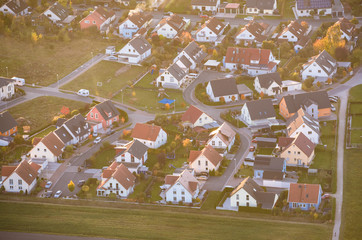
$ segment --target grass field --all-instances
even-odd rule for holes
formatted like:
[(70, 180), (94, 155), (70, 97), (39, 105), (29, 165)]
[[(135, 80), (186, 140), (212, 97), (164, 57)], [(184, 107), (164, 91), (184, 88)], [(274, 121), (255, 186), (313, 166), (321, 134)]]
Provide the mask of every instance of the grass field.
[(165, 6), (164, 10), (165, 12), (170, 11), (174, 13), (185, 13), (192, 10), (191, 5), (191, 0), (182, 0), (184, 1), (176, 0), (167, 0), (164, 6)]
[(361, 144), (362, 142), (362, 129), (360, 130), (352, 130), (351, 135), (351, 142), (357, 144)]
[(138, 239), (231, 239), (271, 239), (288, 240), (292, 239), (299, 240), (329, 239), (330, 235), (330, 229), (327, 225), (311, 224), (299, 224), (283, 222), (268, 222), (261, 220), (243, 219), (235, 217), (228, 217), (216, 215), (193, 213), (172, 212), (172, 209), (166, 208), (158, 211), (143, 209), (124, 209), (53, 205), (33, 204), (30, 206), (24, 203), (10, 203), (0, 202), (0, 230), (7, 231), (38, 232), (58, 234), (67, 234), (89, 236), (100, 236), (109, 238)]
[(51, 132), (57, 129), (56, 128), (54, 125), (52, 125), (48, 127), (42, 131), (32, 137), (32, 139), (36, 137), (42, 138), (43, 137), (47, 135)]
[(362, 229), (360, 225), (362, 221), (362, 191), (360, 191), (358, 187), (358, 183), (362, 178), (362, 171), (361, 173), (362, 163), (361, 158), (362, 154), (362, 150), (345, 150), (344, 165), (344, 183), (343, 202), (342, 225), (342, 235), (344, 240), (360, 239), (362, 235)]
[[(362, 115), (355, 115), (354, 117), (353, 115), (352, 124), (352, 128), (362, 128)], [(362, 107), (362, 104), (361, 105)]]
[(9, 109), (10, 112), (14, 119), (21, 117), (25, 118), (28, 122), (31, 128), (31, 133), (34, 133), (51, 123), (54, 117), (60, 115), (61, 108), (64, 106), (70, 108), (70, 111), (82, 108), (86, 106), (86, 104), (81, 102), (60, 98), (48, 96), (42, 96), (18, 105)]
[(219, 200), (220, 200), (222, 192), (216, 191), (209, 191), (206, 199), (201, 208), (203, 210), (210, 210), (215, 209), (217, 205)]
[(293, 12), (292, 7), (295, 6), (295, 0), (278, 0), (279, 11), (281, 16), (284, 18), (295, 18), (295, 16)]
[(3, 162), (1, 158), (0, 161), (0, 165), (6, 165), (6, 164), (14, 162), (16, 160), (21, 160), (21, 156), (29, 152), (32, 148), (32, 146), (16, 146), (13, 151), (8, 152), (5, 156), (4, 160)]
[(116, 153), (114, 148), (112, 147), (108, 149), (101, 149), (94, 155), (94, 159), (91, 160), (91, 168), (101, 169), (106, 166), (109, 166), (114, 160)]
[(57, 78), (56, 74), (59, 74), (59, 79), (70, 73), (85, 62), (91, 59), (91, 53), (92, 51), (94, 56), (98, 53), (103, 51), (110, 43), (101, 39), (77, 39), (73, 40), (68, 43), (44, 40), (35, 45), (29, 42), (18, 41), (17, 39), (1, 36), (0, 39), (1, 44), (0, 51), (1, 60), (0, 61), (0, 76), (7, 76), (6, 67), (8, 67), (8, 76), (10, 77), (15, 76), (25, 78), (27, 83), (34, 83), (45, 86), (50, 84), (56, 82)]
[[(133, 81), (145, 71), (144, 67), (136, 66), (131, 66), (122, 64), (115, 62), (105, 61), (101, 61), (82, 75), (65, 85), (61, 88), (68, 90), (77, 91), (80, 89), (88, 89), (91, 95), (100, 96), (110, 98), (118, 91), (125, 86), (126, 86), (129, 81)], [(101, 87), (97, 84), (101, 82)]]

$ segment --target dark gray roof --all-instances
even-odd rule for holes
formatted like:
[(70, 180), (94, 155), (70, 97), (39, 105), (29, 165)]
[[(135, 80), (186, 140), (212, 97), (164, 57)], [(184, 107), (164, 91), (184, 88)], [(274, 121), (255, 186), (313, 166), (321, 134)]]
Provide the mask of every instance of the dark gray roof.
[(64, 118), (58, 118), (56, 124), (56, 128), (57, 128), (61, 127), (64, 123), (65, 122), (68, 120)]
[(15, 81), (12, 79), (1, 77), (0, 78), (0, 88), (4, 86), (6, 86), (10, 83)]
[(134, 156), (139, 159), (141, 159), (147, 151), (148, 149), (148, 147), (139, 141), (138, 140), (134, 140), (131, 144), (131, 145), (128, 150), (128, 152)]
[(62, 127), (61, 127), (54, 131), (54, 132), (63, 143), (65, 144), (72, 140), (73, 138), (68, 131), (63, 125)]
[(225, 27), (224, 23), (222, 22), (218, 19), (214, 17), (210, 19), (205, 23), (205, 27), (206, 26), (217, 35), (222, 31)]
[(319, 91), (315, 92), (303, 93), (300, 94), (284, 96), (284, 97), (289, 113), (295, 113), (301, 108), (303, 108), (309, 99), (313, 101), (318, 105), (318, 109), (330, 108), (331, 106), (328, 96), (327, 92), (325, 91)]
[(114, 105), (110, 100), (106, 100), (108, 101), (105, 101), (96, 105), (95, 107), (100, 113), (105, 120), (107, 120), (115, 117), (119, 115), (120, 114), (119, 112)]
[(318, 64), (323, 70), (324, 71), (329, 75), (337, 68), (337, 62), (327, 51), (323, 50), (320, 54), (312, 58), (312, 59), (308, 64), (310, 63), (311, 64), (314, 62)]
[(270, 10), (273, 9), (274, 3), (277, 0), (247, 0), (246, 3), (246, 7), (249, 8), (257, 8), (261, 10), (268, 9), (266, 10)]
[(199, 64), (207, 55), (198, 45), (195, 41), (191, 41), (183, 51), (185, 51), (185, 52), (195, 63)]
[(274, 171), (278, 172), (282, 172), (283, 170), (284, 163), (285, 159), (283, 158), (279, 158), (271, 156), (263, 156), (257, 155), (255, 158), (254, 166), (254, 170)]
[(250, 116), (251, 120), (256, 120), (265, 119), (269, 118), (276, 117), (276, 115), (273, 104), (271, 99), (261, 99), (263, 100), (258, 100), (247, 102), (245, 103), (248, 109)]
[(282, 84), (282, 81), (278, 72), (274, 72), (276, 73), (270, 73), (258, 75), (257, 77), (259, 80), (260, 86), (263, 88), (268, 89), (273, 82), (276, 82), (281, 88)]
[[(152, 15), (151, 14), (147, 14), (143, 12), (137, 12), (139, 13), (135, 13), (129, 16), (128, 19), (136, 25), (138, 26), (138, 28), (142, 27), (144, 24), (152, 19)], [(126, 18), (125, 22), (127, 20)]]
[(61, 19), (61, 21), (62, 21), (69, 16), (69, 13), (67, 9), (65, 8), (60, 4), (56, 2), (56, 3), (52, 4), (54, 5), (49, 8), (50, 12), (51, 11)]
[(211, 88), (215, 97), (219, 97), (231, 95), (238, 94), (238, 91), (235, 78), (226, 78), (222, 79), (210, 81)]
[(179, 60), (181, 62), (182, 62), (185, 67), (188, 68), (193, 64), (183, 55)]
[(191, 3), (193, 5), (208, 6), (216, 6), (218, 1), (216, 0), (192, 0)]
[[(260, 43), (267, 39), (267, 36), (263, 35), (262, 33), (263, 33), (265, 29), (262, 25), (257, 22), (253, 21), (251, 21), (247, 25), (246, 24), (244, 28), (248, 31), (255, 37), (256, 41), (260, 42)], [(243, 31), (243, 30), (244, 29), (240, 30)]]
[(140, 54), (142, 54), (149, 50), (152, 47), (150, 43), (142, 36), (138, 36), (130, 40), (129, 44)]
[(11, 115), (8, 111), (5, 111), (0, 113), (0, 133), (3, 133), (17, 126), (18, 125), (14, 118)]
[(299, 10), (310, 9), (314, 9), (331, 8), (332, 6), (332, 1), (330, 0), (297, 0), (297, 9)]
[(284, 175), (283, 172), (277, 171), (264, 171), (263, 175), (263, 179), (272, 180), (282, 180)]
[(186, 76), (186, 72), (183, 71), (177, 64), (178, 63), (175, 63), (170, 66), (169, 67), (167, 70), (172, 76), (176, 78), (176, 80), (180, 81), (181, 80)]
[(66, 121), (63, 125), (63, 126), (65, 125), (71, 132), (74, 136), (83, 136), (88, 133), (90, 132), (90, 128), (89, 124), (85, 121), (85, 119), (81, 114), (77, 114), (77, 115)]
[(258, 205), (260, 204), (262, 209), (272, 209), (274, 206), (275, 197), (276, 193), (270, 192), (265, 192), (259, 191), (255, 193), (258, 204)]
[(26, 1), (22, 0), (12, 0), (8, 2), (7, 1), (6, 6), (10, 9), (16, 14), (18, 14), (23, 11), (27, 8), (28, 8), (28, 4), (27, 6)]

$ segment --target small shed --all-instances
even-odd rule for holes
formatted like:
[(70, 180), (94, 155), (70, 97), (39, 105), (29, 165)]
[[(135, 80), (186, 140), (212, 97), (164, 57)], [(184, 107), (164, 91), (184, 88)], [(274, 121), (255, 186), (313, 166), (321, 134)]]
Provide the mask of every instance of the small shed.
[(277, 139), (275, 138), (268, 138), (260, 137), (256, 137), (255, 140), (257, 143), (257, 147), (260, 148), (258, 147), (265, 148), (275, 148), (277, 143)]
[(251, 99), (253, 99), (253, 91), (244, 84), (238, 84), (237, 87), (238, 92), (240, 96), (240, 99), (246, 98)]

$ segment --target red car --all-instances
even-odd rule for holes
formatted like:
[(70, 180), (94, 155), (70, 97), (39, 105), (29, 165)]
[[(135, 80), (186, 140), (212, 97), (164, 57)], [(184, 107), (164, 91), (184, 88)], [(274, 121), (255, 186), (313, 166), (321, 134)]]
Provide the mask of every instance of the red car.
[(255, 150), (255, 146), (250, 146), (249, 150), (250, 152), (254, 152)]
[(200, 15), (201, 18), (207, 18), (205, 19), (209, 18), (209, 16), (204, 14)]

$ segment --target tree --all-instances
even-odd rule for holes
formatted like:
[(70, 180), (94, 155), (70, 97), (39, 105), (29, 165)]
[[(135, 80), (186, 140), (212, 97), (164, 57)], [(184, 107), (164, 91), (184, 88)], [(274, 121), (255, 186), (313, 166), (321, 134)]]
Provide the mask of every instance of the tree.
[(308, 89), (309, 89), (313, 86), (314, 78), (312, 77), (308, 77), (304, 82), (305, 87)]
[(236, 99), (236, 98), (233, 94), (232, 99), (233, 103)]
[(58, 1), (63, 7), (67, 7), (67, 4), (68, 0), (58, 0)]
[(357, 20), (354, 16), (350, 21), (352, 23), (357, 25), (359, 23), (358, 18)]
[(125, 118), (123, 117), (122, 116), (121, 121), (122, 124), (125, 123)]
[(165, 109), (168, 110), (170, 109), (170, 104), (168, 103), (165, 104)]
[(135, 97), (136, 95), (136, 93), (133, 89), (132, 94), (132, 96)]
[(35, 9), (38, 5), (38, 0), (28, 0), (27, 3), (31, 8)]
[(71, 114), (73, 116), (77, 115), (77, 114), (80, 112), (76, 109), (72, 111)]
[(187, 148), (190, 147), (191, 147), (191, 140), (187, 138), (182, 141), (183, 147)]
[(215, 57), (215, 60), (218, 56), (218, 53), (216, 49), (214, 49), (212, 53), (214, 59)]
[(346, 61), (348, 57), (349, 53), (349, 51), (344, 47), (337, 47), (335, 48), (335, 52), (334, 54), (337, 61)]
[(332, 78), (328, 78), (327, 80), (327, 84), (331, 84), (332, 82)]
[(32, 31), (31, 35), (31, 39), (34, 44), (36, 44), (41, 37), (40, 38), (41, 34), (39, 35), (34, 31)]
[(87, 193), (89, 190), (89, 186), (87, 185), (83, 185), (82, 188), (81, 188), (84, 193)]
[(302, 27), (306, 29), (309, 27), (308, 23), (306, 21), (302, 21), (301, 24)]
[(260, 93), (261, 100), (262, 99), (264, 98), (264, 94), (262, 90)]
[(225, 98), (224, 97), (220, 97), (219, 99), (221, 103), (225, 103)]
[(246, 98), (244, 94), (242, 94), (241, 97), (242, 100), (246, 100), (244, 99)]
[(68, 188), (70, 192), (73, 192), (75, 188), (75, 185), (72, 180), (71, 180), (68, 185)]
[(316, 41), (313, 45), (314, 50), (318, 52), (325, 50), (334, 57), (335, 55), (335, 49), (338, 47), (344, 47), (345, 45), (345, 40), (341, 39), (341, 35), (340, 26), (339, 24), (334, 24), (334, 25), (328, 28), (326, 35), (324, 38), (316, 40)]
[(317, 83), (318, 88), (322, 87), (321, 86), (321, 82), (319, 80)]
[(269, 49), (271, 50), (275, 48), (275, 45), (273, 41), (269, 41), (265, 40), (264, 42), (263, 40), (262, 47), (264, 49)]

